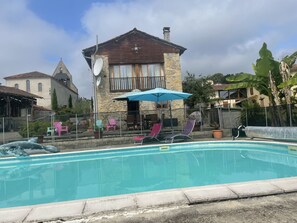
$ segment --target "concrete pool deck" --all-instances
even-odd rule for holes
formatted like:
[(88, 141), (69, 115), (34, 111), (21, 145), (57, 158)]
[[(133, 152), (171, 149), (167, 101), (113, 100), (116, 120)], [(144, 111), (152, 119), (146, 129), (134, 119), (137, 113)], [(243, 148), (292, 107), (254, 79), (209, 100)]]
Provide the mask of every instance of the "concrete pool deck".
[(117, 212), (124, 212), (126, 213), (144, 210), (160, 208), (181, 208), (186, 206), (221, 201), (267, 196), (270, 195), (279, 195), (289, 193), (297, 192), (297, 176), (291, 178), (287, 178), (271, 180), (266, 180), (227, 184), (206, 186), (187, 188), (159, 191), (148, 192), (132, 194), (107, 197), (72, 201), (21, 207), (0, 209), (0, 222), (42, 222), (51, 221), (56, 222), (60, 221), (79, 222), (88, 222), (87, 218), (100, 219), (104, 216), (113, 215)]

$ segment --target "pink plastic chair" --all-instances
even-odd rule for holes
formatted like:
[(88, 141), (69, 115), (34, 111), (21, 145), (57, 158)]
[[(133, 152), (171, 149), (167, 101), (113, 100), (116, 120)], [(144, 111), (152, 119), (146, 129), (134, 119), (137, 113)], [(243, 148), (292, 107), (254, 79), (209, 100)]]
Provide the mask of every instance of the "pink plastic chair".
[(68, 126), (62, 126), (62, 122), (54, 122), (54, 126), (59, 136), (61, 136), (61, 133), (64, 132), (68, 133)]
[(155, 140), (160, 141), (157, 138), (161, 130), (161, 125), (162, 127), (161, 123), (154, 123), (150, 133), (148, 133), (150, 134), (146, 136), (140, 135), (142, 136), (136, 136), (133, 138), (134, 142), (134, 143), (138, 143), (143, 144), (143, 141), (150, 140)]
[(107, 126), (106, 124), (106, 129), (108, 132), (110, 128), (113, 128), (111, 129), (116, 130), (117, 124), (116, 120), (114, 118), (110, 118), (108, 121)]

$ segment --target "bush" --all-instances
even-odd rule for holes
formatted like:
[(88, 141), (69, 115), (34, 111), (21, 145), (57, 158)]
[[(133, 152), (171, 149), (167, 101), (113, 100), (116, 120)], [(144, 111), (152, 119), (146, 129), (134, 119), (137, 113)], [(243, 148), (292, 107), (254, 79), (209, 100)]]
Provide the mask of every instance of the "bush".
[[(36, 121), (34, 122), (30, 122), (29, 125), (29, 135), (30, 137), (35, 136), (46, 135), (47, 130), (48, 129), (46, 128), (51, 126), (50, 122), (44, 121)], [(19, 132), (21, 136), (26, 137), (27, 137), (27, 125), (24, 125)]]

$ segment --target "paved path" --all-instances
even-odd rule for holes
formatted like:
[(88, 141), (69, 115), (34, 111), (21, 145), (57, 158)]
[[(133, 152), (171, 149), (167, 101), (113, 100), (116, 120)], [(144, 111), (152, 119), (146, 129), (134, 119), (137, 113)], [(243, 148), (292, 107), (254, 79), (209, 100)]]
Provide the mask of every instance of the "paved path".
[(81, 222), (96, 223), (134, 223), (138, 222), (145, 223), (175, 223), (179, 222), (186, 223), (235, 223), (239, 222), (244, 223), (278, 223), (289, 222), (287, 223), (297, 222), (297, 193), (292, 193), (283, 195), (244, 199), (210, 203), (198, 204), (190, 206), (170, 207), (157, 209), (148, 211), (148, 210), (140, 212), (125, 212), (117, 215), (101, 216), (94, 216), (86, 221)]

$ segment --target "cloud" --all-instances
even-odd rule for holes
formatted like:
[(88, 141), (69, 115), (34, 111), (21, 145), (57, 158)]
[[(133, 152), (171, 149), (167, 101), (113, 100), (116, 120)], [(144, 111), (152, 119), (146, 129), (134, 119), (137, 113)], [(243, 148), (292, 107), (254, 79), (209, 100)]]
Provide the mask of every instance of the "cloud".
[(1, 4), (0, 11), (0, 24), (1, 34), (0, 47), (1, 51), (0, 58), (0, 66), (1, 68), (0, 73), (1, 77), (12, 75), (18, 73), (28, 72), (37, 70), (43, 72), (47, 72), (52, 73), (54, 70), (53, 63), (57, 64), (60, 57), (68, 56), (68, 52), (72, 49), (73, 41), (63, 30), (57, 28), (53, 25), (41, 20), (30, 11), (27, 8), (25, 2), (19, 1), (11, 1), (11, 4)]
[[(78, 41), (62, 29), (56, 26), (40, 19), (34, 13), (29, 10), (25, 1), (12, 0), (10, 4), (1, 4), (0, 11), (0, 24), (1, 34), (0, 47), (1, 51), (0, 58), (0, 77), (4, 77), (20, 73), (35, 71), (39, 71), (52, 75), (61, 57), (73, 76), (74, 83), (76, 84), (83, 96), (90, 96), (91, 76), (85, 63), (81, 53), (83, 46), (82, 38)], [(90, 75), (88, 80), (85, 75)], [(4, 79), (0, 82), (5, 83)]]
[(149, 34), (162, 38), (164, 25), (171, 27), (171, 41), (188, 49), (181, 57), (183, 73), (188, 72), (198, 74), (252, 72), (252, 65), (258, 57), (258, 52), (265, 41), (276, 59), (280, 59), (285, 55), (293, 53), (297, 48), (295, 22), (297, 18), (295, 11), (297, 7), (297, 1), (293, 0), (280, 1), (276, 0), (252, 0), (248, 1), (228, 0), (221, 1), (213, 0), (189, 0), (185, 1), (175, 0), (156, 0), (104, 1), (91, 4), (82, 17), (79, 30), (84, 29), (84, 33), (74, 34), (63, 30), (61, 25), (55, 25), (41, 19), (29, 9), (27, 1), (11, 0), (8, 5), (2, 0), (0, 0), (0, 26), (1, 32), (0, 47), (1, 51), (0, 58), (0, 77), (37, 70), (51, 75), (61, 56), (72, 75), (74, 82), (78, 88), (81, 96), (90, 97), (92, 93), (92, 78), (85, 61), (80, 51), (95, 44), (97, 34), (99, 38), (99, 42), (103, 42), (136, 28)]
[(104, 41), (126, 32), (135, 27), (143, 31), (162, 38), (162, 26), (171, 26), (171, 41), (188, 48), (182, 57), (182, 66), (184, 71), (187, 70), (193, 73), (209, 74), (213, 72), (234, 73), (243, 71), (248, 72), (252, 72), (251, 68), (258, 56), (258, 52), (265, 41), (270, 49), (275, 50), (274, 54), (279, 55), (279, 51), (283, 50), (282, 45), (289, 40), (292, 45), (291, 49), (287, 48), (286, 53), (292, 53), (297, 44), (288, 38), (286, 34), (297, 36), (292, 26), (297, 18), (295, 12), (297, 2), (293, 0), (286, 1), (285, 3), (275, 0), (270, 1), (264, 0), (238, 1), (234, 0), (222, 1), (211, 0), (207, 1), (160, 1), (154, 0), (147, 3), (144, 1), (131, 1), (128, 3), (121, 2), (103, 3), (94, 4), (82, 19), (82, 23), (88, 35), (92, 36), (99, 35), (100, 40)]

